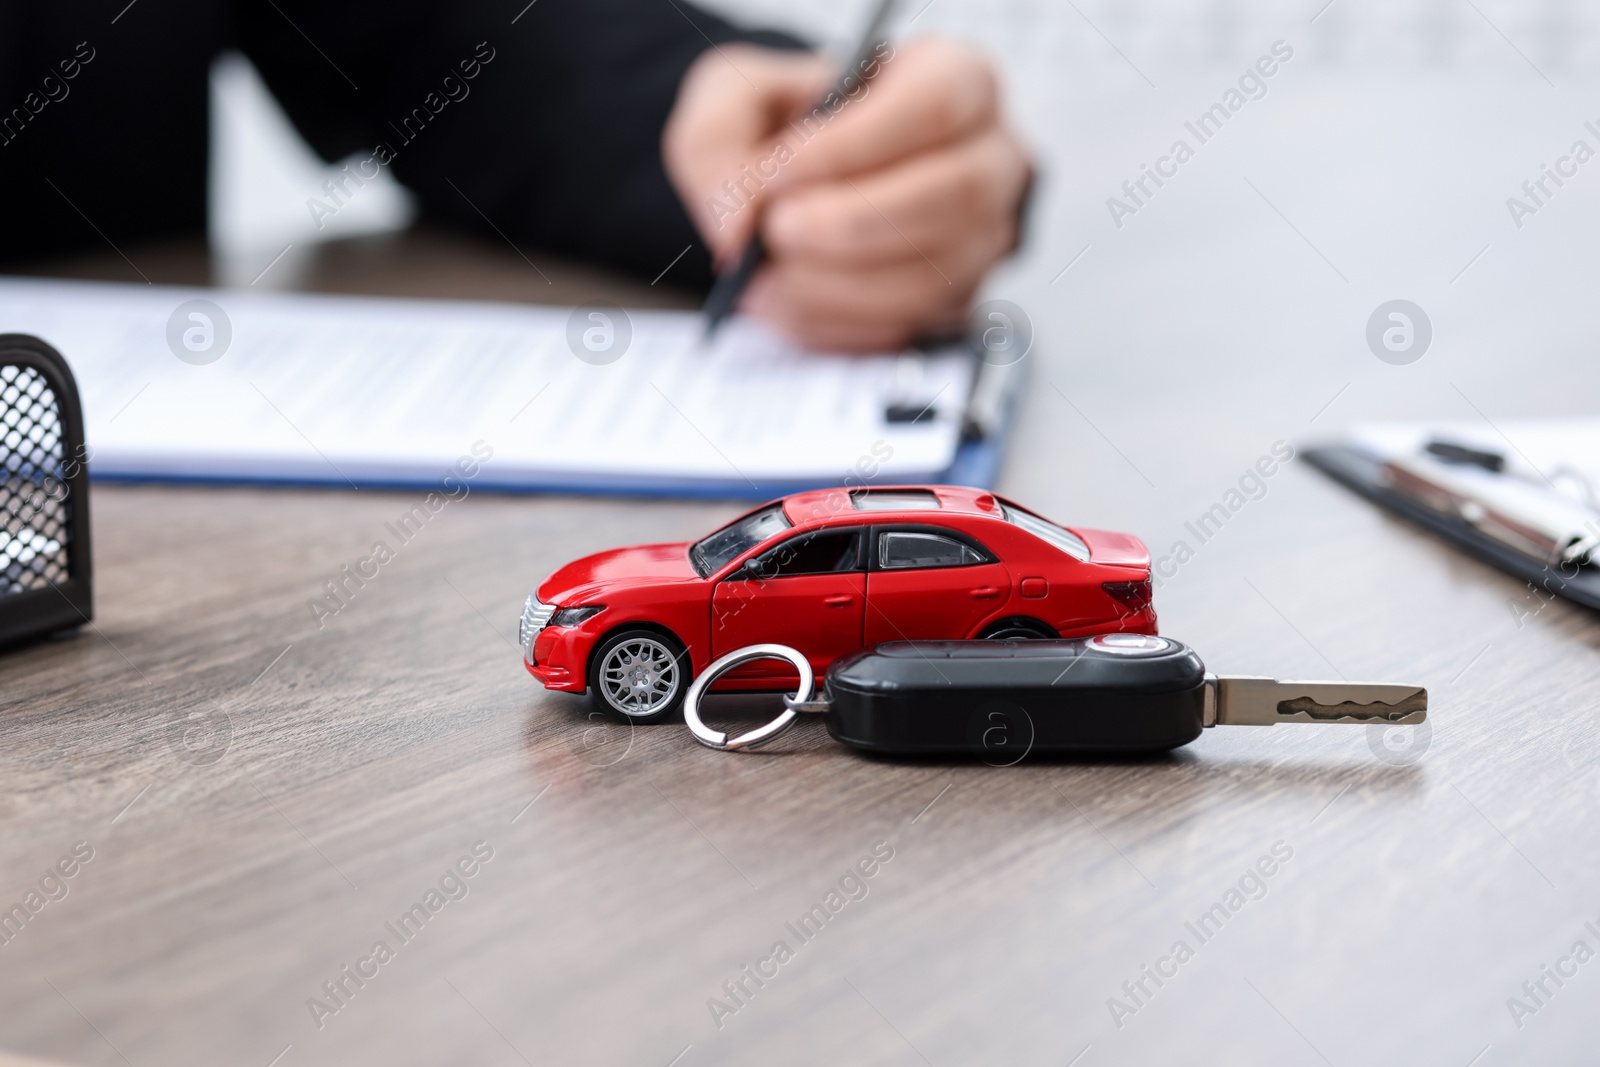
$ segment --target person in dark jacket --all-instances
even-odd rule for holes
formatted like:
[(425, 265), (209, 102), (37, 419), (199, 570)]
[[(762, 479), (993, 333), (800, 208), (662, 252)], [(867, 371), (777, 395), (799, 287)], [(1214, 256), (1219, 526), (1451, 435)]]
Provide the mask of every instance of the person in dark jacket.
[(208, 70), (219, 51), (235, 47), (249, 57), (306, 140), (328, 161), (361, 156), (341, 187), (385, 166), (416, 195), (425, 221), (510, 239), (653, 278), (690, 245), (668, 280), (701, 289), (759, 227), (770, 254), (742, 305), (807, 343), (857, 348), (896, 344), (922, 331), (958, 323), (988, 268), (1013, 249), (1030, 167), (1024, 150), (1002, 121), (994, 75), (987, 61), (966, 46), (928, 39), (880, 49), (875, 77), (827, 110), (812, 106), (837, 76), (831, 64), (781, 33), (744, 30), (679, 0), (486, 0), (313, 3), (306, 0), (80, 0), (68, 5), (0, 0), (0, 260), (9, 266), (72, 252), (203, 234), (207, 218)]

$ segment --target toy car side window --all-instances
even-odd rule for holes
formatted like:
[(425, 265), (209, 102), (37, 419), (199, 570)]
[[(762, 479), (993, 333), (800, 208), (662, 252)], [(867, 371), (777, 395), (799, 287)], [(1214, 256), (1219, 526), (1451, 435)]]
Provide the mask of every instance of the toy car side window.
[(858, 527), (844, 530), (827, 530), (795, 537), (765, 553), (755, 561), (753, 569), (763, 578), (846, 572), (860, 569), (860, 545), (862, 532)]
[(986, 558), (971, 546), (951, 537), (929, 532), (887, 530), (878, 535), (878, 568), (884, 570), (915, 569), (954, 567), (989, 562)]

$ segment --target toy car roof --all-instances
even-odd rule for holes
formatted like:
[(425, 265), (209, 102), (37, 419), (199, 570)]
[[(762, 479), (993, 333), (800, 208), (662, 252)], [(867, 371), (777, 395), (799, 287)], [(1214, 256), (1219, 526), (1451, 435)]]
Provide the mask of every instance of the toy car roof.
[(802, 492), (783, 499), (785, 515), (798, 527), (854, 518), (875, 521), (925, 521), (937, 514), (1000, 517), (999, 503), (991, 492), (970, 487), (935, 485), (901, 485), (847, 489), (838, 487)]

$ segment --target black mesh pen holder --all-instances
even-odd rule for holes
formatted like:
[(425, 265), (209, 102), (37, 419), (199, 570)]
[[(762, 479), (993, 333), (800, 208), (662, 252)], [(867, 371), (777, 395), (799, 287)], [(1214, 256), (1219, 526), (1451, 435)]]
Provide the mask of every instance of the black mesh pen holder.
[(35, 337), (17, 334), (0, 334), (0, 648), (82, 625), (92, 617), (92, 583), (88, 501), (87, 454), (80, 397), (69, 367), (58, 351)]

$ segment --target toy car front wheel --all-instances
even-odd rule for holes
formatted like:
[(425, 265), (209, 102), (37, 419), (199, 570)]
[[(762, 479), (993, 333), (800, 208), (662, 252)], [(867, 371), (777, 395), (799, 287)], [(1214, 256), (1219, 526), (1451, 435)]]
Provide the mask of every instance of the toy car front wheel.
[(688, 654), (676, 640), (660, 632), (648, 630), (628, 630), (613, 635), (604, 641), (594, 654), (590, 679), (592, 698), (601, 709), (637, 722), (656, 722), (666, 719), (679, 708), (691, 681)]

